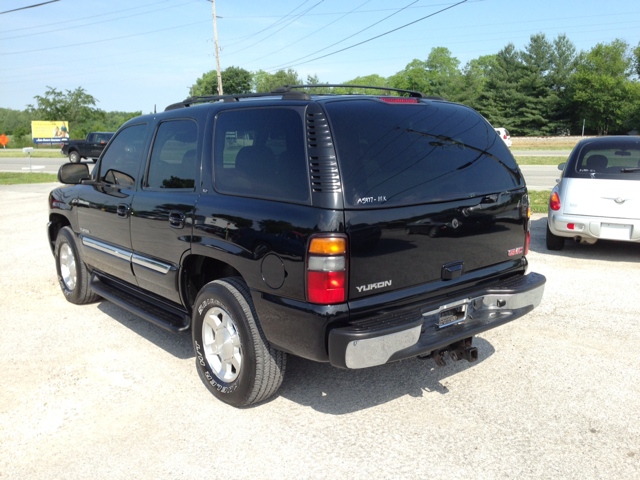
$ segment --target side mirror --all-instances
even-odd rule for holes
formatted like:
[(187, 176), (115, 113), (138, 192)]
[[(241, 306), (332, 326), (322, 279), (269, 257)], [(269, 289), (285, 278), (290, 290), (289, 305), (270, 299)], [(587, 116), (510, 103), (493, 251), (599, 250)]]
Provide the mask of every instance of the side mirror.
[(558, 170), (559, 170), (563, 171), (566, 165), (566, 163), (562, 163), (558, 165)]
[(58, 181), (61, 183), (68, 184), (72, 185), (79, 184), (86, 179), (90, 179), (89, 169), (87, 164), (79, 163), (68, 163), (61, 166), (58, 173)]

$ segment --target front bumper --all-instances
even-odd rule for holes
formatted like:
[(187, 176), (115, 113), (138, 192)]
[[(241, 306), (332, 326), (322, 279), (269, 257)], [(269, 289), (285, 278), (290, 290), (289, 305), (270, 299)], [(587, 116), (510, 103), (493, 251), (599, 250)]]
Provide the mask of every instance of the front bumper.
[[(429, 353), (514, 320), (530, 312), (540, 304), (546, 280), (541, 274), (532, 273), (511, 278), (485, 288), (476, 290), (457, 297), (448, 298), (442, 303), (430, 304), (395, 315), (387, 315), (352, 322), (349, 326), (330, 330), (328, 344), (330, 363), (337, 367), (354, 369), (374, 366)], [(456, 310), (460, 310), (458, 319), (449, 315)]]
[[(620, 218), (598, 217), (578, 215), (551, 213), (548, 218), (549, 229), (554, 235), (564, 237), (571, 238), (580, 237), (584, 239), (605, 240), (616, 240), (636, 242), (640, 242), (640, 220)], [(623, 238), (610, 236), (603, 232), (602, 224), (626, 226), (631, 226), (628, 237)], [(573, 224), (575, 228), (569, 229), (566, 225)]]

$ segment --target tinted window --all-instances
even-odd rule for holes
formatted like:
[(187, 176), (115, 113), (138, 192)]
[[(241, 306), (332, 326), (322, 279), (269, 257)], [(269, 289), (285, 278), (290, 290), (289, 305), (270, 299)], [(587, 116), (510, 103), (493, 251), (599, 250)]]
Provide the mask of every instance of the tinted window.
[(572, 153), (570, 164), (564, 176), (578, 178), (588, 178), (634, 180), (640, 180), (640, 140), (632, 138), (603, 138), (585, 142)]
[(414, 104), (391, 104), (376, 100), (351, 100), (326, 103), (337, 151), (346, 204), (350, 206), (390, 206), (450, 200), (493, 193), (523, 187), (524, 182), (517, 166), (508, 149), (496, 134), (494, 128), (475, 111), (458, 105), (437, 102)]
[(152, 150), (145, 187), (161, 189), (193, 189), (195, 185), (196, 166), (197, 128), (197, 123), (191, 120), (176, 120), (161, 123), (157, 131)]
[(99, 143), (105, 143), (105, 144), (110, 140), (113, 135), (114, 134), (108, 133), (105, 133), (101, 134), (96, 134), (94, 139), (93, 140), (94, 142)]
[(139, 124), (121, 130), (105, 152), (102, 158), (100, 166), (99, 180), (111, 184), (115, 184), (125, 186), (133, 186), (138, 174), (143, 152), (146, 129), (146, 124)]
[(214, 147), (214, 165), (215, 187), (218, 192), (297, 202), (307, 202), (309, 198), (309, 177), (307, 172), (302, 119), (299, 113), (290, 109), (265, 108), (261, 109), (227, 111), (220, 114), (216, 121)]

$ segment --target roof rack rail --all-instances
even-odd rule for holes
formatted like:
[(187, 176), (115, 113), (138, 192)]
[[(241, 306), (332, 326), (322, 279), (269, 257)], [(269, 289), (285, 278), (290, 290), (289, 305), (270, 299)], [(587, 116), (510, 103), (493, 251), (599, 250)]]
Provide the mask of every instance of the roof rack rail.
[(338, 87), (343, 88), (359, 88), (380, 90), (404, 93), (408, 93), (410, 97), (423, 98), (428, 98), (425, 94), (421, 92), (402, 89), (397, 89), (388, 87), (384, 87), (361, 85), (337, 84), (313, 84), (309, 85), (286, 85), (272, 90), (272, 93), (287, 93), (291, 91), (291, 89), (298, 88), (334, 88)]
[(361, 88), (406, 93), (411, 97), (430, 99), (428, 98), (435, 98), (440, 99), (440, 97), (430, 97), (420, 92), (408, 90), (383, 87), (360, 85), (336, 84), (312, 84), (310, 85), (286, 85), (276, 88), (270, 92), (252, 93), (225, 95), (192, 96), (181, 102), (175, 103), (166, 107), (165, 111), (188, 107), (193, 104), (204, 103), (221, 100), (225, 102), (236, 102), (243, 98), (253, 98), (278, 95), (282, 95), (282, 100), (308, 100), (312, 97), (306, 92), (302, 92), (292, 91), (292, 89), (305, 88)]

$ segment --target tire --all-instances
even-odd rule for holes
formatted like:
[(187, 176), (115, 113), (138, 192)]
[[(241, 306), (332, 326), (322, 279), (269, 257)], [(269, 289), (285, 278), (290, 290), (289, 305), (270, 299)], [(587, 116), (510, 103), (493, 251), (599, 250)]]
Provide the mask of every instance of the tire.
[(557, 236), (552, 233), (549, 228), (547, 223), (546, 236), (546, 245), (548, 250), (561, 251), (564, 247), (565, 241), (564, 237)]
[(91, 290), (90, 283), (90, 274), (80, 256), (76, 246), (72, 230), (68, 227), (64, 227), (59, 231), (56, 241), (54, 250), (57, 274), (60, 286), (65, 297), (71, 303), (80, 305), (90, 303), (97, 301), (100, 297)]
[(256, 312), (248, 288), (239, 276), (213, 281), (204, 286), (197, 297), (193, 314), (192, 333), (197, 368), (205, 384), (212, 394), (227, 404), (237, 407), (245, 407), (262, 401), (272, 396), (281, 385), (286, 367), (286, 353), (277, 350), (268, 343), (259, 324)]
[(78, 152), (76, 151), (71, 151), (69, 154), (69, 161), (72, 163), (79, 163), (81, 159), (81, 158)]

